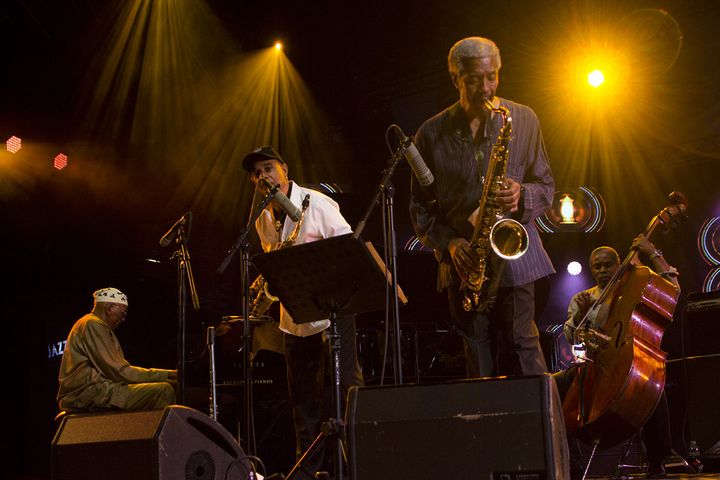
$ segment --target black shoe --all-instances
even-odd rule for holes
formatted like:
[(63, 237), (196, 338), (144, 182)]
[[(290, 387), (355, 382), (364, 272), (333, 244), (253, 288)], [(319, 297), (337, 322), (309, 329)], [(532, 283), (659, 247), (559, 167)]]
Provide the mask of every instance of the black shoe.
[(657, 464), (655, 465), (649, 465), (647, 473), (646, 478), (655, 479), (666, 478), (666, 472), (664, 466), (661, 464)]
[(579, 462), (573, 460), (570, 464), (570, 474), (571, 480), (581, 480), (583, 476), (584, 472), (584, 469), (582, 465), (581, 466)]

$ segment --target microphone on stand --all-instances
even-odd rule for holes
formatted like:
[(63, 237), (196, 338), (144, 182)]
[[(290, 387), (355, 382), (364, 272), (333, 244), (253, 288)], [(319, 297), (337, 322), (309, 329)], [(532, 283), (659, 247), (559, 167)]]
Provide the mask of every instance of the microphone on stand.
[(287, 196), (279, 190), (279, 186), (272, 187), (266, 179), (261, 178), (259, 181), (264, 183), (270, 191), (277, 203), (281, 208), (294, 222), (298, 222), (301, 216), (301, 212), (299, 208), (295, 206)]
[(404, 132), (398, 127), (401, 137), (402, 146), (404, 155), (413, 172), (421, 186), (426, 187), (430, 186), (434, 181), (434, 177), (414, 143), (412, 138), (405, 136)]
[(160, 246), (167, 247), (175, 238), (180, 227), (187, 225), (186, 231), (189, 235), (192, 217), (192, 213), (188, 211), (170, 227), (170, 229), (163, 235), (159, 241)]

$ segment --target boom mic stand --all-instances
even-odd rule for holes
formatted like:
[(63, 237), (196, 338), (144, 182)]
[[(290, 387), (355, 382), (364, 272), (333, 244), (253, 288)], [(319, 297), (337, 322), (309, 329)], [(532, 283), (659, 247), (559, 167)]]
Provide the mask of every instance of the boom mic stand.
[(248, 455), (254, 455), (255, 449), (254, 424), (253, 411), (251, 353), (252, 344), (249, 315), (250, 309), (249, 289), (250, 285), (249, 278), (249, 246), (247, 239), (250, 229), (262, 212), (273, 199), (278, 190), (279, 186), (272, 188), (262, 201), (258, 205), (256, 210), (248, 221), (247, 225), (242, 229), (238, 238), (217, 270), (218, 274), (223, 275), (237, 251), (241, 250), (240, 260), (241, 264), (242, 315), (243, 321), (243, 367), (245, 426), (245, 450)]
[(186, 281), (189, 286), (194, 310), (198, 311), (200, 306), (191, 265), (188, 246), (192, 216), (192, 212), (188, 212), (181, 217), (159, 241), (161, 246), (166, 247), (174, 240), (178, 248), (169, 258), (177, 260), (178, 302), (178, 395), (180, 404), (185, 404), (185, 375), (186, 353), (186, 324), (187, 296)]
[[(384, 215), (385, 225), (385, 252), (388, 252), (388, 268), (391, 273), (392, 316), (393, 336), (393, 346), (392, 351), (393, 357), (393, 377), (395, 385), (401, 385), (403, 382), (401, 346), (401, 334), (399, 312), (399, 303), (396, 262), (397, 258), (397, 249), (394, 222), (394, 209), (393, 204), (394, 188), (391, 179), (397, 166), (407, 147), (401, 146), (390, 160), (390, 164), (383, 172), (383, 176), (377, 189), (362, 218), (358, 223), (353, 234), (354, 238), (359, 238), (366, 225), (367, 220), (382, 196), (385, 209)], [(381, 382), (385, 379), (381, 378)]]

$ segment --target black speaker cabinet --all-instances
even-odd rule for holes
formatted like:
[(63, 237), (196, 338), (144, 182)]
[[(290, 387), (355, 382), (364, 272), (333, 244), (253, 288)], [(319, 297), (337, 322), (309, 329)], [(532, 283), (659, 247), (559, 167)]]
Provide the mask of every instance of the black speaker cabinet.
[(171, 406), (160, 410), (69, 415), (62, 419), (53, 441), (51, 450), (52, 478), (58, 480), (142, 480), (146, 479), (177, 480), (203, 480), (248, 479), (249, 465), (242, 450), (232, 436), (221, 426), (206, 415), (192, 409), (180, 406)]
[(694, 292), (689, 294), (685, 310), (684, 323), (684, 353), (686, 357), (693, 357), (707, 355), (712, 355), (720, 353), (720, 291), (712, 292)]
[(450, 478), (454, 480), (474, 479), (520, 480), (569, 479), (569, 457), (561, 403), (555, 383), (550, 375), (509, 378), (490, 378), (460, 381), (444, 384), (370, 387), (354, 387), (349, 391), (347, 414), (350, 471), (352, 480), (373, 480), (407, 478), (415, 480)]
[(685, 410), (687, 425), (687, 439), (696, 441), (703, 453), (720, 444), (720, 411), (717, 406), (720, 395), (720, 385), (716, 380), (720, 366), (720, 291), (713, 292), (697, 292), (689, 294), (684, 317), (684, 348), (685, 358), (682, 363), (685, 392)]
[(686, 359), (682, 364), (685, 381), (685, 409), (687, 433), (686, 431), (687, 441), (696, 441), (700, 449), (704, 453), (720, 444), (720, 412), (718, 408), (718, 398), (720, 398), (720, 386), (716, 380), (720, 366), (720, 357), (707, 356), (703, 357)]

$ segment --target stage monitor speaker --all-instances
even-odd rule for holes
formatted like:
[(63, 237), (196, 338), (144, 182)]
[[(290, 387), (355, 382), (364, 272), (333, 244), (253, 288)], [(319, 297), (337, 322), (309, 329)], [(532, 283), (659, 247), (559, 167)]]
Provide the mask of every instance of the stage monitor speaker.
[(720, 311), (720, 291), (712, 292), (695, 292), (689, 293), (683, 321), (684, 325), (684, 356), (689, 357), (712, 355), (720, 353)]
[(69, 415), (63, 418), (54, 437), (51, 450), (52, 478), (56, 480), (125, 480), (129, 479), (188, 480), (202, 480), (247, 479), (250, 466), (244, 452), (230, 434), (219, 424), (201, 412), (183, 406), (171, 406), (164, 409), (135, 412), (121, 412)]
[(682, 364), (682, 377), (684, 381), (686, 434), (688, 441), (696, 441), (703, 453), (716, 447), (720, 442), (720, 433), (717, 428), (720, 423), (720, 413), (717, 407), (717, 400), (720, 395), (720, 387), (715, 379), (720, 366), (720, 290), (711, 292), (695, 292), (688, 294), (687, 302), (683, 319), (684, 357)]
[(435, 480), (439, 478), (465, 479), (526, 480), (565, 480), (570, 478), (568, 448), (560, 398), (553, 378), (549, 375), (509, 378), (489, 378), (459, 381), (445, 384), (367, 387), (354, 387), (349, 391), (347, 414), (350, 471), (352, 480), (373, 480), (407, 478), (415, 480)]
[(702, 453), (704, 453), (720, 444), (720, 412), (718, 408), (718, 399), (720, 395), (720, 386), (715, 379), (720, 369), (720, 356), (706, 356), (686, 359), (683, 366), (685, 377), (685, 411), (687, 423), (687, 440), (696, 441)]

